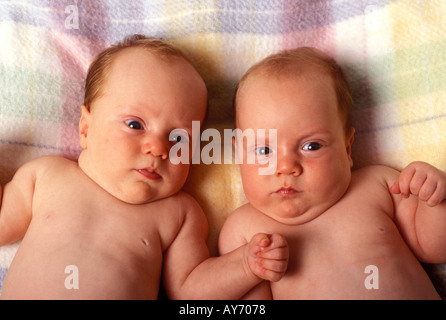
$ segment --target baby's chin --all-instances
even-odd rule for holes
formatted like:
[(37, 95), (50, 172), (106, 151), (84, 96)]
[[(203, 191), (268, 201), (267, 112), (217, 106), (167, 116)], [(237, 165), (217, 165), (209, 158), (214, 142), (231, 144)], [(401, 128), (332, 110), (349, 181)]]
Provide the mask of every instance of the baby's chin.
[(311, 221), (315, 219), (322, 214), (326, 210), (315, 208), (311, 208), (307, 210), (298, 207), (291, 204), (284, 204), (271, 208), (256, 208), (254, 205), (253, 207), (260, 211), (267, 216), (278, 222), (282, 224), (289, 225), (299, 225), (304, 224)]
[(173, 195), (179, 191), (170, 189), (162, 190), (149, 187), (149, 186), (142, 185), (139, 187), (133, 188), (133, 190), (127, 190), (124, 192), (108, 192), (116, 198), (125, 203), (132, 205), (141, 205), (153, 202), (159, 200), (167, 198)]

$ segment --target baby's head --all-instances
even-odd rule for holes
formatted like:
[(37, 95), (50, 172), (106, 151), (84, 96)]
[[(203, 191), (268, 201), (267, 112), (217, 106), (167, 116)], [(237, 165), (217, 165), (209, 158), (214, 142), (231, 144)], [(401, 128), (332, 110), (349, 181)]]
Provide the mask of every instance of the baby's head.
[(103, 89), (112, 65), (118, 56), (127, 49), (138, 48), (146, 50), (152, 54), (166, 60), (176, 58), (184, 59), (185, 61), (190, 62), (187, 56), (179, 49), (167, 42), (161, 39), (150, 37), (138, 34), (127, 36), (124, 40), (113, 45), (99, 53), (90, 65), (85, 84), (84, 105), (89, 110), (95, 100), (103, 94)]
[[(248, 70), (237, 87), (234, 100), (237, 127), (243, 132), (250, 129), (257, 133), (255, 143), (250, 143), (247, 138), (243, 145), (243, 160), (240, 166), (244, 190), (248, 201), (259, 210), (279, 221), (294, 224), (302, 223), (312, 220), (338, 201), (345, 192), (350, 182), (352, 162), (351, 152), (354, 130), (351, 123), (351, 115), (352, 99), (346, 77), (336, 62), (318, 49), (304, 47), (274, 54), (261, 61)], [(258, 175), (259, 168), (267, 166), (265, 160), (276, 163), (275, 173), (267, 175)], [(250, 153), (254, 153), (259, 161), (250, 165), (246, 160)], [(259, 129), (266, 130), (263, 134)], [(258, 144), (264, 139), (264, 144)]]
[(302, 78), (314, 76), (327, 76), (331, 81), (336, 97), (339, 115), (344, 124), (346, 135), (348, 135), (352, 129), (351, 111), (353, 104), (353, 100), (347, 79), (342, 69), (333, 58), (318, 49), (310, 47), (302, 47), (294, 49), (286, 50), (269, 56), (252, 66), (244, 75), (237, 86), (234, 97), (234, 107), (236, 118), (236, 126), (237, 124), (237, 99), (246, 82), (257, 76), (262, 77), (280, 78), (281, 77), (298, 77)]
[[(85, 96), (81, 119), (79, 125), (80, 140), (83, 150), (79, 158), (79, 165), (90, 178), (115, 197), (127, 203), (144, 203), (167, 197), (179, 191), (187, 178), (189, 167), (188, 163), (173, 164), (169, 159), (170, 148), (179, 143), (191, 145), (192, 138), (192, 121), (202, 122), (205, 116), (207, 103), (207, 91), (203, 80), (187, 58), (180, 50), (162, 40), (134, 35), (100, 53), (90, 66), (86, 81)], [(187, 150), (191, 153), (190, 147), (181, 150)]]

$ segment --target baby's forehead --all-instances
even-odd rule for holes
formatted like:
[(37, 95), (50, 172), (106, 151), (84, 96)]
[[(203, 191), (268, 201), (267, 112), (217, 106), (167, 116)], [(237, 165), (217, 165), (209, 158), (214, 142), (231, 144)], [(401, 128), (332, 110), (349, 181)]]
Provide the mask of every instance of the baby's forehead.
[(142, 66), (147, 65), (153, 65), (155, 66), (161, 64), (169, 66), (169, 65), (173, 66), (175, 64), (181, 63), (186, 61), (180, 57), (163, 55), (152, 50), (148, 48), (131, 47), (129, 48), (124, 48), (113, 57), (110, 63), (108, 71), (108, 75), (119, 72), (124, 72), (128, 71), (129, 66), (133, 66), (138, 65)]
[(115, 90), (116, 88), (110, 88), (110, 84), (117, 83), (124, 77), (141, 78), (145, 78), (156, 79), (156, 75), (161, 73), (166, 75), (171, 74), (181, 74), (181, 76), (171, 78), (178, 82), (185, 81), (184, 78), (189, 79), (186, 81), (201, 87), (205, 95), (207, 90), (202, 78), (192, 64), (184, 57), (172, 54), (168, 55), (162, 52), (157, 52), (149, 48), (131, 47), (122, 50), (115, 55), (103, 75), (103, 80), (101, 90), (106, 91)]
[[(326, 92), (331, 91), (336, 97), (334, 82), (331, 76), (324, 72), (318, 70), (314, 72), (307, 71), (303, 72), (293, 72), (287, 71), (283, 73), (279, 73), (255, 72), (251, 74), (240, 83), (234, 102), (235, 102), (235, 111), (240, 108), (240, 100), (245, 101), (261, 93), (268, 93), (275, 94), (279, 89), (282, 94), (295, 96), (300, 94), (304, 95), (309, 91), (316, 91)], [(332, 107), (336, 108), (337, 104)]]
[[(262, 103), (262, 99), (258, 99), (258, 95), (265, 96), (271, 95), (276, 101), (284, 99), (286, 104), (290, 103), (290, 99), (297, 99), (293, 107), (296, 110), (307, 111), (311, 112), (312, 104), (300, 104), (300, 97), (306, 97), (307, 101), (317, 101), (321, 100), (328, 101), (334, 101), (329, 103), (329, 107), (338, 110), (335, 88), (332, 77), (323, 72), (318, 71), (316, 72), (285, 72), (281, 74), (275, 73), (255, 72), (245, 79), (237, 94), (235, 101), (235, 115), (236, 123), (239, 123), (240, 115), (243, 114), (243, 121), (249, 121), (250, 114), (258, 112), (258, 105), (255, 103)], [(282, 113), (281, 104), (272, 103), (268, 108), (279, 116)], [(333, 99), (327, 98), (329, 96), (333, 97)]]
[(333, 80), (331, 75), (322, 67), (315, 65), (292, 65), (292, 64), (287, 67), (278, 69), (274, 69), (269, 66), (261, 67), (255, 70), (244, 79), (244, 83), (255, 83), (261, 81), (273, 82), (292, 81), (308, 84), (316, 84), (320, 83), (333, 86)]

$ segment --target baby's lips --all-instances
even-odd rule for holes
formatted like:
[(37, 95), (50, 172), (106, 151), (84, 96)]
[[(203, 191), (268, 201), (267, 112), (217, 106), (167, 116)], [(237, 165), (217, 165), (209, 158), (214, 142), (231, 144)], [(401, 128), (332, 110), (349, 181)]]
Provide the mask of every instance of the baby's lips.
[(300, 192), (291, 187), (282, 187), (276, 191), (277, 194), (285, 196), (289, 195), (293, 195), (298, 193)]
[(155, 171), (157, 170), (145, 169), (139, 169), (138, 172), (145, 177), (150, 180), (156, 180), (161, 179), (161, 175), (160, 175)]

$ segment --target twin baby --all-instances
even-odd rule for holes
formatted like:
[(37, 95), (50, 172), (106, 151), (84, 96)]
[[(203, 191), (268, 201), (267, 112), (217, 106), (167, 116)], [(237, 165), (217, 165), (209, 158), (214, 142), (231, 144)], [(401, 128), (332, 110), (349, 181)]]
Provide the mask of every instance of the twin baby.
[[(332, 58), (313, 48), (300, 48), (271, 55), (249, 69), (238, 85), (235, 96), (236, 127), (267, 133), (254, 141), (238, 138), (237, 147), (244, 190), (248, 202), (229, 216), (221, 231), (219, 242), (220, 256), (211, 258), (207, 246), (207, 220), (197, 202), (181, 190), (188, 175), (189, 165), (185, 163), (173, 164), (169, 159), (169, 151), (174, 145), (187, 143), (193, 139), (192, 122), (204, 120), (207, 106), (207, 93), (204, 81), (181, 51), (162, 40), (135, 35), (105, 50), (91, 64), (86, 81), (85, 98), (78, 130), (82, 151), (77, 162), (58, 157), (43, 157), (27, 162), (1, 190), (0, 245), (23, 239), (5, 279), (2, 291), (2, 299), (157, 299), (161, 280), (170, 299), (439, 299), (438, 295), (419, 262), (441, 263), (446, 261), (446, 174), (426, 163), (414, 162), (401, 172), (382, 166), (371, 166), (352, 172), (351, 150), (354, 134), (350, 116), (352, 99), (344, 74)], [(75, 289), (66, 287), (66, 266), (75, 266), (78, 273), (78, 285)], [(371, 289), (365, 281), (369, 265), (379, 272), (379, 282)], [(262, 176), (258, 171), (272, 159), (277, 163), (275, 173)], [(269, 129), (277, 130), (273, 144), (268, 135)], [(256, 159), (255, 163), (243, 161), (251, 155)]]

